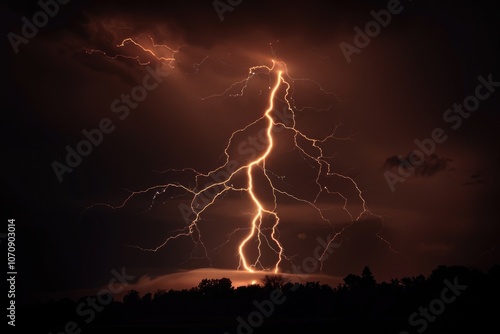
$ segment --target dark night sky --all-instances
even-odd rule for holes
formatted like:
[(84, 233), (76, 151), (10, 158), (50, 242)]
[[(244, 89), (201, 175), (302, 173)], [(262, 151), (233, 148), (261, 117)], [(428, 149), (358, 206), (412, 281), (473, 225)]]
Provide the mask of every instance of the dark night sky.
[[(193, 184), (189, 174), (156, 172), (189, 166), (206, 173), (223, 163), (222, 154), (230, 134), (259, 118), (265, 109), (273, 76), (261, 74), (251, 81), (243, 97), (201, 98), (222, 92), (233, 83), (246, 78), (249, 66), (270, 65), (273, 58), (285, 62), (291, 77), (313, 79), (332, 94), (324, 94), (310, 81), (298, 81), (295, 87), (296, 107), (314, 106), (296, 112), (297, 128), (307, 136), (324, 138), (341, 122), (337, 137), (354, 136), (348, 141), (329, 140), (323, 147), (334, 171), (355, 179), (373, 216), (353, 223), (342, 236), (342, 244), (324, 264), (323, 274), (339, 277), (358, 272), (369, 264), (378, 280), (428, 273), (439, 264), (473, 265), (486, 270), (500, 259), (497, 210), (499, 121), (500, 92), (494, 92), (455, 130), (442, 119), (445, 111), (474, 93), (480, 76), (500, 82), (498, 13), (488, 2), (402, 1), (403, 10), (348, 63), (338, 45), (343, 42), (353, 44), (354, 30), (372, 20), (370, 12), (387, 8), (387, 1), (310, 1), (294, 4), (287, 1), (244, 1), (220, 21), (211, 1), (154, 2), (72, 0), (16, 54), (5, 37), (6, 64), (2, 120), (4, 217), (17, 219), (18, 272), (26, 300), (37, 300), (46, 293), (96, 288), (109, 282), (111, 269), (125, 267), (132, 275), (159, 275), (210, 267), (207, 259), (189, 259), (194, 246), (190, 238), (179, 238), (156, 252), (143, 252), (125, 245), (158, 246), (177, 229), (186, 226), (177, 207), (188, 197), (169, 198), (177, 193), (161, 195), (148, 212), (154, 192), (135, 197), (120, 211), (103, 207), (85, 208), (96, 203), (121, 204), (131, 191), (176, 181)], [(333, 224), (325, 224), (309, 205), (279, 197), (281, 239), (287, 255), (299, 263), (314, 252), (317, 236), (326, 236), (351, 223), (338, 196), (319, 196), (318, 203)], [(113, 56), (124, 37), (144, 38), (147, 34), (157, 42), (180, 50), (167, 68), (169, 74), (123, 121), (110, 109), (111, 102), (141, 83), (148, 71), (131, 58), (110, 60), (98, 53), (87, 53), (94, 48)], [(237, 245), (245, 235), (237, 233), (222, 249), (216, 249), (234, 228), (246, 228), (254, 210), (245, 193), (226, 195), (211, 208), (199, 225), (212, 256), (212, 268), (232, 270), (238, 266)], [(276, 150), (265, 166), (284, 179), (276, 182), (284, 189), (307, 199), (314, 198), (315, 168), (295, 149), (289, 132), (276, 133)], [(406, 155), (415, 148), (414, 140), (429, 138), (434, 128), (443, 128), (448, 139), (435, 147), (437, 163), (430, 160), (391, 192), (383, 174), (387, 170), (398, 173), (393, 156)], [(54, 160), (64, 162), (67, 144), (73, 147), (83, 138), (82, 129), (95, 129), (102, 118), (110, 118), (116, 128), (60, 183), (50, 165)], [(2, 32), (20, 32), (23, 16), (31, 17), (39, 8), (36, 2), (8, 1), (2, 4)], [(338, 177), (323, 178), (330, 191), (339, 191), (349, 199), (348, 209), (357, 217), (361, 203), (351, 185)], [(163, 64), (129, 44), (120, 51), (154, 67)], [(263, 122), (234, 138), (237, 143), (257, 134)], [(390, 243), (395, 253), (377, 237), (377, 233)], [(262, 187), (262, 197), (270, 195)]]

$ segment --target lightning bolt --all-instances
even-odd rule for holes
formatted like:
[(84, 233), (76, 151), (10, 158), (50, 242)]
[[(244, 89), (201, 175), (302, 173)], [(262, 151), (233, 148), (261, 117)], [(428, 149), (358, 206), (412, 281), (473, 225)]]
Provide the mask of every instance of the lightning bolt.
[[(276, 236), (277, 232), (277, 227), (279, 223), (279, 218), (275, 211), (266, 210), (255, 194), (254, 192), (253, 171), (254, 167), (261, 165), (265, 171), (265, 160), (271, 152), (273, 148), (273, 141), (272, 130), (275, 122), (269, 113), (274, 110), (274, 99), (277, 91), (283, 79), (282, 76), (282, 71), (277, 71), (277, 76), (276, 83), (271, 91), (269, 99), (269, 105), (264, 115), (268, 122), (266, 133), (269, 143), (264, 153), (254, 161), (250, 162), (247, 167), (248, 185), (248, 191), (252, 200), (257, 208), (257, 212), (252, 221), (251, 231), (239, 246), (239, 253), (242, 266), (248, 271), (253, 272), (254, 270), (248, 265), (244, 251), (245, 244), (257, 233), (259, 237), (261, 233), (260, 227), (262, 223), (262, 217), (263, 213), (271, 214), (274, 217), (276, 222), (273, 226), (271, 236), (272, 239), (276, 244), (279, 247), (278, 260), (275, 265), (275, 273), (277, 273), (279, 269), (279, 265), (282, 259), (283, 253), (283, 248)], [(267, 174), (266, 173), (267, 180), (272, 183)], [(259, 254), (258, 261), (260, 257), (260, 252)], [(275, 63), (273, 62), (273, 68)]]
[[(189, 209), (194, 216), (185, 227), (174, 231), (159, 245), (153, 248), (145, 248), (135, 245), (128, 245), (140, 250), (155, 252), (177, 238), (188, 237), (192, 239), (194, 246), (191, 256), (193, 257), (196, 249), (201, 248), (205, 258), (211, 263), (209, 255), (210, 251), (206, 248), (199, 225), (202, 220), (203, 213), (229, 192), (247, 193), (253, 208), (248, 228), (238, 228), (230, 233), (226, 242), (211, 251), (219, 250), (238, 234), (245, 233), (238, 246), (239, 269), (254, 272), (262, 270), (278, 273), (283, 260), (292, 261), (285, 253), (285, 248), (280, 240), (279, 226), (281, 222), (278, 210), (278, 196), (283, 196), (297, 202), (307, 204), (316, 210), (320, 218), (329, 225), (333, 224), (324, 214), (324, 210), (318, 204), (321, 195), (337, 196), (344, 203), (342, 209), (350, 218), (350, 224), (338, 230), (329, 241), (328, 246), (336, 241), (352, 224), (373, 215), (383, 221), (382, 217), (372, 213), (368, 208), (361, 189), (353, 178), (334, 171), (328, 160), (333, 157), (326, 156), (322, 146), (329, 140), (352, 140), (354, 135), (337, 138), (336, 133), (341, 124), (337, 124), (331, 133), (323, 138), (314, 138), (297, 129), (296, 112), (312, 107), (297, 107), (293, 97), (294, 83), (298, 81), (312, 82), (322, 93), (339, 98), (334, 93), (326, 91), (314, 80), (303, 78), (293, 78), (289, 73), (285, 62), (272, 59), (269, 65), (260, 65), (249, 68), (247, 77), (232, 84), (221, 92), (200, 99), (204, 101), (227, 96), (240, 97), (244, 95), (252, 78), (264, 75), (269, 77), (269, 89), (267, 105), (261, 117), (232, 133), (224, 149), (225, 162), (220, 166), (205, 173), (189, 168), (167, 170), (161, 173), (191, 173), (194, 177), (195, 187), (176, 182), (157, 185), (138, 191), (133, 191), (118, 205), (98, 203), (88, 207), (103, 206), (115, 209), (124, 208), (132, 198), (144, 194), (153, 194), (149, 210), (153, 207), (160, 195), (178, 191), (180, 194), (170, 196), (170, 200), (187, 195), (191, 198)], [(283, 181), (284, 177), (278, 176), (266, 167), (266, 161), (272, 154), (275, 147), (275, 138), (272, 134), (278, 129), (289, 131), (293, 136), (294, 147), (317, 171), (314, 182), (317, 188), (316, 196), (312, 199), (307, 199), (281, 189), (274, 180)], [(126, 37), (115, 48), (122, 49), (128, 45), (139, 51), (142, 55), (131, 55), (127, 53), (116, 53), (112, 55), (106, 52), (93, 49), (87, 50), (88, 54), (99, 53), (112, 60), (127, 59), (135, 61), (140, 65), (147, 65), (153, 60), (166, 63), (171, 67), (175, 67), (176, 55), (179, 51), (164, 45), (156, 44), (149, 35), (144, 44), (140, 42), (141, 38)], [(221, 179), (215, 176), (226, 170), (230, 170), (231, 158), (230, 150), (237, 135), (241, 134), (260, 123), (264, 123), (266, 142), (259, 155), (228, 173)], [(360, 213), (355, 215), (348, 208), (349, 198), (340, 192), (332, 190), (321, 181), (322, 177), (333, 177), (348, 182), (354, 190), (361, 205)], [(267, 205), (255, 192), (259, 186), (255, 179), (259, 172), (271, 189), (273, 201), (271, 205)], [(274, 117), (276, 99), (284, 104), (287, 112), (291, 113), (292, 125), (278, 120)], [(272, 266), (264, 266), (262, 258), (264, 245), (277, 255)], [(236, 177), (246, 175), (246, 187), (235, 187), (232, 182)], [(257, 242), (256, 255), (253, 260), (247, 251), (252, 241)], [(376, 235), (393, 252), (400, 254), (392, 248), (389, 242), (380, 236), (380, 230)], [(200, 180), (209, 178), (217, 181), (200, 187)], [(320, 258), (322, 270), (324, 257), (329, 247), (326, 247)], [(196, 70), (208, 57), (193, 65)], [(265, 219), (271, 219), (272, 226), (265, 226)], [(208, 192), (214, 195), (207, 196)]]
[[(167, 45), (161, 44), (156, 44), (151, 36), (147, 35), (146, 38), (142, 35), (135, 38), (127, 37), (115, 46), (120, 49), (129, 46), (135, 47), (143, 52), (143, 58), (149, 58), (154, 60), (168, 63), (170, 67), (173, 67), (172, 63), (176, 60), (175, 55), (179, 53), (182, 46), (175, 50)], [(138, 54), (134, 56), (120, 53), (116, 53), (115, 55), (111, 55), (106, 52), (99, 49), (87, 49), (85, 53), (92, 54), (96, 53), (104, 55), (107, 58), (111, 60), (115, 60), (119, 58), (134, 60), (140, 65), (150, 65), (151, 60), (144, 61)], [(150, 44), (150, 46), (145, 46), (138, 41), (142, 39), (145, 39), (145, 43)], [(167, 56), (163, 55), (166, 53), (170, 55)]]

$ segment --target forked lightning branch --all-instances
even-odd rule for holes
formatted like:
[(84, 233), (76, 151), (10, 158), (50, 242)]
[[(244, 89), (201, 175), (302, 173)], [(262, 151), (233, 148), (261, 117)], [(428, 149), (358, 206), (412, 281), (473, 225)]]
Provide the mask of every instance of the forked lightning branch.
[[(371, 217), (383, 218), (370, 212), (360, 188), (354, 179), (333, 169), (330, 156), (327, 151), (329, 141), (351, 140), (351, 136), (340, 137), (336, 135), (339, 125), (332, 124), (330, 134), (321, 138), (313, 137), (300, 130), (296, 117), (297, 113), (306, 110), (319, 110), (313, 106), (296, 106), (295, 96), (296, 82), (306, 83), (323, 94), (338, 101), (336, 94), (327, 91), (317, 82), (311, 79), (291, 77), (286, 63), (273, 57), (263, 64), (250, 67), (246, 76), (230, 85), (223, 91), (203, 98), (201, 100), (239, 98), (246, 94), (251, 81), (257, 78), (268, 78), (269, 86), (260, 92), (266, 97), (267, 103), (256, 119), (231, 133), (223, 150), (224, 163), (212, 170), (200, 171), (187, 167), (167, 171), (194, 175), (195, 187), (176, 181), (155, 185), (145, 189), (132, 191), (120, 204), (98, 203), (89, 207), (100, 206), (120, 210), (135, 196), (151, 195), (151, 206), (156, 205), (158, 197), (180, 191), (188, 198), (182, 206), (182, 217), (190, 216), (186, 225), (164, 239), (159, 245), (152, 247), (128, 245), (143, 251), (156, 252), (174, 240), (181, 238), (192, 239), (194, 250), (201, 250), (201, 259), (206, 259), (211, 266), (210, 253), (230, 243), (233, 239), (237, 239), (238, 268), (249, 272), (264, 271), (280, 272), (284, 260), (293, 265), (280, 239), (280, 225), (285, 224), (278, 209), (280, 200), (284, 199), (309, 206), (317, 212), (317, 217), (330, 227), (335, 227), (318, 201), (326, 196), (343, 203), (342, 209), (351, 222), (337, 230), (329, 242), (336, 243), (344, 231), (357, 221)], [(279, 130), (288, 133), (295, 150), (311, 167), (316, 193), (310, 198), (284, 189), (282, 179), (270, 169), (269, 158), (275, 154), (277, 144), (282, 138), (274, 134)], [(205, 213), (208, 209), (224, 199), (228, 193), (246, 194), (245, 198), (252, 218), (241, 215), (246, 225), (234, 229), (223, 244), (209, 250), (204, 241), (204, 229), (208, 228), (204, 219)], [(140, 57), (149, 58), (154, 57), (158, 63), (169, 65), (171, 69), (176, 69), (176, 55), (179, 51), (165, 45), (156, 44), (150, 35), (148, 39), (137, 37), (127, 37), (115, 46), (120, 50), (126, 45), (133, 46), (139, 54), (131, 54), (118, 51), (114, 54), (98, 50), (89, 50), (89, 54), (100, 54), (113, 61), (134, 61), (140, 66), (150, 65)], [(238, 137), (252, 133), (258, 127), (263, 141), (250, 159), (235, 158), (234, 147), (241, 147)], [(290, 122), (279, 120), (276, 113), (278, 101), (284, 105)], [(334, 188), (334, 180), (341, 180), (348, 189), (345, 194)], [(271, 202), (263, 201), (262, 189), (268, 189)], [(375, 234), (389, 249), (393, 250), (389, 243), (379, 235), (380, 231)], [(228, 171), (223, 178), (216, 177), (222, 171)], [(207, 179), (216, 181), (203, 184), (199, 181)], [(243, 179), (246, 184), (236, 183), (236, 179)], [(321, 264), (324, 259), (324, 253), (320, 259)]]

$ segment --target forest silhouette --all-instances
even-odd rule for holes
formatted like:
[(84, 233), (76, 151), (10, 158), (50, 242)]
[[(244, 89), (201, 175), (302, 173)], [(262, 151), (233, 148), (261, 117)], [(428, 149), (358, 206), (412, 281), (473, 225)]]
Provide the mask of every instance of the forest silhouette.
[(34, 329), (38, 332), (78, 334), (83, 333), (243, 333), (283, 333), (287, 332), (322, 333), (449, 333), (486, 331), (489, 326), (498, 327), (496, 320), (499, 314), (500, 280), (500, 266), (496, 265), (486, 272), (462, 266), (438, 266), (427, 278), (422, 275), (378, 283), (369, 268), (365, 266), (360, 275), (349, 273), (336, 288), (313, 281), (294, 284), (281, 275), (266, 275), (258, 284), (234, 287), (229, 278), (203, 279), (195, 288), (180, 290), (159, 290), (141, 295), (138, 291), (129, 290), (122, 300), (113, 300), (93, 314), (88, 313), (83, 317), (76, 312), (79, 304), (87, 301), (86, 296), (78, 300), (63, 299), (39, 305), (24, 306), (20, 309), (19, 323)]

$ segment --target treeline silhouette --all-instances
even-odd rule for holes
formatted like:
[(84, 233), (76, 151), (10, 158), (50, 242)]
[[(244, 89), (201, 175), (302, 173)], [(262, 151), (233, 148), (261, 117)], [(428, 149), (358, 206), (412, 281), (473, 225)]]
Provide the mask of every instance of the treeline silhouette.
[(19, 310), (18, 324), (33, 326), (38, 333), (180, 333), (282, 333), (286, 331), (312, 333), (433, 333), (486, 332), (488, 327), (498, 328), (500, 286), (500, 266), (496, 265), (487, 272), (460, 266), (438, 266), (428, 278), (422, 275), (377, 283), (370, 269), (365, 266), (360, 275), (348, 274), (337, 288), (315, 282), (293, 283), (279, 275), (268, 275), (257, 285), (234, 287), (229, 278), (203, 279), (196, 288), (180, 290), (160, 290), (142, 295), (134, 290), (128, 291), (122, 301), (114, 300), (93, 313), (79, 306), (83, 303), (88, 304), (87, 296), (76, 301), (68, 299), (52, 301), (42, 305), (24, 307)]

